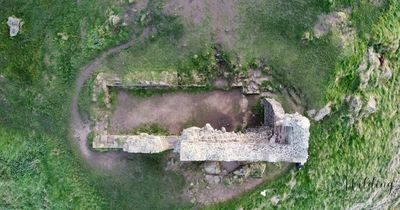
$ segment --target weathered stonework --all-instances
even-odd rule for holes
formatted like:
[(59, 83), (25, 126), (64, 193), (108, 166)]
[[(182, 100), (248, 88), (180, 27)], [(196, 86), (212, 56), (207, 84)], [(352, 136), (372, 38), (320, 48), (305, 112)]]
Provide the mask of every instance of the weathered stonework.
[(192, 127), (184, 130), (180, 138), (180, 161), (263, 161), (276, 162), (280, 161), (293, 162), (298, 162), (303, 163), (307, 161), (308, 155), (308, 148), (309, 128), (310, 124), (308, 119), (296, 113), (297, 114), (286, 114), (283, 119), (277, 122), (277, 125), (291, 127), (291, 132), (287, 134), (287, 144), (276, 143), (278, 136), (276, 135), (270, 137), (269, 128), (261, 128), (257, 131), (244, 133), (224, 132), (217, 130), (210, 131), (205, 128)]
[(139, 135), (100, 135), (96, 136), (93, 142), (93, 148), (100, 149), (121, 149), (126, 152), (131, 153), (159, 153), (164, 151), (173, 149), (178, 139), (176, 136), (161, 136), (151, 135), (143, 133)]
[[(109, 135), (107, 131), (108, 114), (103, 120), (98, 122), (94, 128), (95, 136), (93, 143), (93, 148), (100, 149), (121, 149), (126, 152), (133, 153), (157, 153), (169, 150), (179, 153), (181, 161), (263, 161), (276, 162), (280, 161), (304, 163), (308, 159), (309, 120), (305, 117), (297, 113), (293, 114), (285, 114), (281, 104), (273, 99), (267, 98), (262, 101), (264, 108), (264, 125), (257, 128), (248, 129), (245, 133), (227, 132), (224, 128), (217, 130), (208, 124), (202, 128), (194, 127), (188, 128), (183, 130), (180, 136), (161, 136), (145, 134), (135, 135)], [(106, 92), (104, 100), (105, 105), (109, 104), (108, 93), (108, 87), (113, 86), (130, 88), (132, 85), (122, 84), (120, 80), (114, 76), (99, 74), (96, 79), (94, 86), (94, 95), (93, 100), (97, 100), (96, 96), (102, 91)], [(146, 84), (150, 86), (155, 84)]]
[(21, 20), (21, 19), (14, 17), (8, 17), (7, 24), (10, 28), (9, 35), (10, 33), (10, 37), (13, 37), (17, 35), (23, 23)]
[(276, 101), (277, 100), (271, 98), (271, 99), (268, 98), (263, 100), (264, 112), (264, 125), (269, 127), (272, 128), (275, 126), (275, 122), (282, 120), (285, 114), (285, 113), (280, 103)]

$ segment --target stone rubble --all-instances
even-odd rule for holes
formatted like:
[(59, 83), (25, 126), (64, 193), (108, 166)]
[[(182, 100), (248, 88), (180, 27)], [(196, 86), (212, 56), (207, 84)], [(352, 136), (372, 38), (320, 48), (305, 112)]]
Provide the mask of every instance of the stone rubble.
[(326, 105), (315, 114), (314, 119), (314, 120), (318, 122), (319, 121), (321, 120), (331, 113), (331, 103), (329, 103)]
[(271, 200), (272, 205), (276, 206), (279, 202), (280, 200), (279, 196), (273, 195), (275, 196), (271, 197), (270, 202)]
[(316, 113), (318, 112), (314, 109), (310, 109), (312, 110), (309, 110), (306, 112), (308, 117), (310, 118), (314, 118)]
[(219, 176), (211, 175), (206, 175), (205, 177), (205, 181), (210, 185), (214, 185), (220, 183), (221, 179)]
[(232, 161), (226, 162), (228, 161), (224, 161), (220, 162), (220, 163), (223, 169), (227, 171), (227, 173), (229, 173), (237, 169), (240, 165), (237, 161)]
[(362, 108), (363, 104), (362, 100), (360, 96), (354, 96), (351, 100), (350, 106), (351, 108), (351, 112), (355, 115), (359, 115), (360, 112)]
[(367, 114), (375, 113), (377, 110), (377, 103), (374, 97), (372, 96), (370, 96), (367, 103), (365, 110)]
[(213, 161), (211, 162), (205, 162), (204, 165), (204, 169), (207, 174), (213, 175), (217, 175), (221, 173), (221, 170), (219, 162), (215, 162)]
[(20, 29), (20, 28), (23, 24), (23, 21), (22, 23), (21, 19), (14, 17), (10, 16), (9, 18), (8, 16), (7, 24), (10, 28), (10, 32), (9, 30), (10, 37), (13, 37), (17, 35)]
[(343, 46), (347, 46), (351, 45), (354, 40), (356, 33), (351, 24), (350, 17), (351, 9), (345, 9), (341, 11), (336, 11), (326, 14), (320, 15), (318, 21), (314, 27), (313, 30), (314, 37), (318, 39), (326, 35), (331, 31), (338, 35), (340, 39)]
[(109, 21), (112, 26), (114, 26), (118, 25), (120, 21), (120, 17), (116, 15), (112, 15), (109, 17)]

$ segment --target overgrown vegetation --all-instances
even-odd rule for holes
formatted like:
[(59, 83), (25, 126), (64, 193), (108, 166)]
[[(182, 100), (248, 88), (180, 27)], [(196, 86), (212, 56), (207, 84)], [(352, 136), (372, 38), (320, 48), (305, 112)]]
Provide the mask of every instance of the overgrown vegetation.
[(255, 105), (253, 105), (253, 107), (251, 109), (252, 114), (254, 114), (257, 120), (258, 121), (263, 122), (264, 116), (264, 108), (262, 104), (262, 102), (259, 98), (259, 101), (258, 99)]
[(163, 127), (158, 124), (154, 123), (150, 123), (152, 124), (144, 124), (138, 127), (137, 127), (131, 131), (126, 134), (135, 135), (137, 135), (143, 133), (158, 135), (168, 135), (169, 133), (167, 129)]
[[(208, 87), (189, 87), (169, 88), (165, 88), (160, 89), (152, 88), (145, 88), (129, 89), (125, 89), (124, 91), (135, 96), (144, 97), (160, 96), (161, 95), (179, 92), (190, 93), (196, 94), (197, 93), (207, 92), (212, 90), (212, 88), (207, 86)], [(115, 92), (117, 91), (116, 89)]]

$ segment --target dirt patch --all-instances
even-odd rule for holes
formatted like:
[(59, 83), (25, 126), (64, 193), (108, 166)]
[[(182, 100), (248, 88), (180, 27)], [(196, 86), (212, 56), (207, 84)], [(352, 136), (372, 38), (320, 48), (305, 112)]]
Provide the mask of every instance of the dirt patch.
[(207, 34), (218, 43), (223, 44), (230, 49), (234, 45), (238, 38), (237, 32), (238, 28), (237, 8), (236, 1), (232, 0), (218, 0), (220, 1), (206, 0), (203, 1), (199, 0), (173, 0), (165, 5), (165, 11), (169, 14), (176, 15), (182, 17), (185, 23), (188, 28), (195, 27), (193, 28), (206, 27)]
[(148, 1), (149, 0), (138, 0), (131, 3), (129, 3), (123, 8), (125, 9), (124, 16), (124, 23), (126, 23), (128, 25), (132, 24), (134, 20), (133, 17), (141, 11), (145, 9), (147, 7)]
[(336, 12), (332, 12), (327, 14), (323, 14), (319, 16), (318, 22), (316, 24), (313, 29), (314, 36), (317, 38), (321, 38), (322, 36), (326, 35), (331, 31), (338, 35), (341, 41), (344, 46), (351, 44), (354, 39), (355, 35), (355, 31), (352, 27), (349, 17), (351, 13), (351, 9), (344, 9), (346, 10)]
[(213, 91), (205, 93), (189, 93), (179, 92), (166, 94), (158, 96), (144, 97), (137, 96), (124, 90), (120, 90), (118, 94), (117, 106), (111, 118), (111, 133), (117, 133), (126, 132), (144, 124), (156, 123), (167, 129), (172, 134), (179, 134), (185, 127), (196, 126), (203, 127), (206, 123), (210, 123), (214, 128), (218, 128), (225, 127), (227, 131), (232, 131), (237, 128), (245, 127), (247, 125), (251, 126), (259, 122), (252, 117), (251, 108), (257, 101), (257, 96), (243, 96), (240, 90), (226, 91)]

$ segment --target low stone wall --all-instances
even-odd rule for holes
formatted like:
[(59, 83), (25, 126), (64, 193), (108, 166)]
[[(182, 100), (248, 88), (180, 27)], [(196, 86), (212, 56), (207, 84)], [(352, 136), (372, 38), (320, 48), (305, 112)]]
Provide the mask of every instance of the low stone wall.
[(144, 133), (139, 135), (100, 135), (96, 136), (93, 142), (93, 148), (98, 149), (121, 149), (126, 152), (131, 153), (159, 153), (164, 151), (173, 149), (178, 141), (178, 136), (161, 136), (151, 135)]

